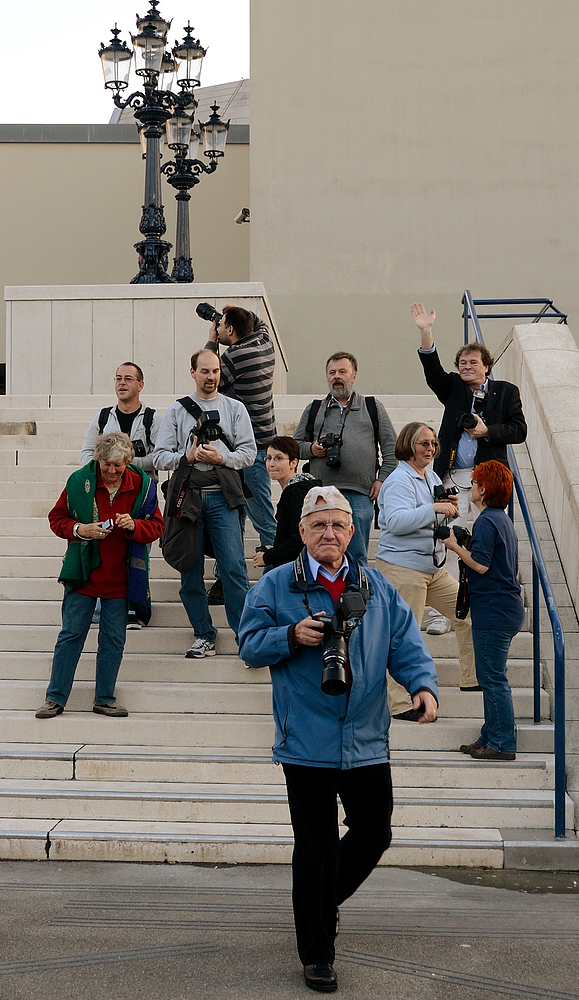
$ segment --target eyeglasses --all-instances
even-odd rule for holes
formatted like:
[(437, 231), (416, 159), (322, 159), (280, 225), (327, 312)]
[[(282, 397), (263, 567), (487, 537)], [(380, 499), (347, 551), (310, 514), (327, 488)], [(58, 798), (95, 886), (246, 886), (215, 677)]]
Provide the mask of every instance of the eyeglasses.
[(478, 485), (478, 481), (475, 480), (471, 478), (471, 486), (476, 485)]
[(115, 383), (126, 382), (128, 383), (140, 381), (141, 380), (137, 378), (132, 376), (120, 376), (116, 375), (114, 378)]
[(349, 530), (350, 524), (341, 522), (333, 522), (318, 521), (311, 523), (305, 523), (309, 529), (315, 533), (322, 534), (327, 528), (331, 528), (333, 532), (338, 534), (347, 532)]

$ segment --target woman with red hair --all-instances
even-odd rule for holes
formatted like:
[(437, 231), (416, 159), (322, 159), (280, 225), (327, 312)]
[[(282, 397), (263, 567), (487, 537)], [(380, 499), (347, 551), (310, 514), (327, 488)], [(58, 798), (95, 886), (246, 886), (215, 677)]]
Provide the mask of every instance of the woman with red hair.
[(477, 742), (459, 747), (461, 751), (481, 760), (514, 760), (516, 756), (515, 720), (511, 690), (507, 678), (506, 664), (511, 641), (523, 624), (525, 613), (517, 578), (518, 562), (518, 541), (512, 522), (504, 511), (512, 491), (513, 478), (509, 468), (492, 459), (475, 467), (472, 478), (472, 500), (481, 513), (474, 523), (469, 550), (459, 545), (453, 531), (444, 544), (458, 555), (467, 569), (477, 680), (483, 690), (484, 722)]

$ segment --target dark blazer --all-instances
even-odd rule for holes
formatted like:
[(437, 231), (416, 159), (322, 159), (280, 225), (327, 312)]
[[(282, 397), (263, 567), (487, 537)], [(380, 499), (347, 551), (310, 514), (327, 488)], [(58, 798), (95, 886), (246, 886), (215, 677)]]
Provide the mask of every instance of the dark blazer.
[(294, 560), (304, 547), (299, 531), (299, 526), (303, 504), (306, 495), (313, 487), (322, 485), (321, 480), (311, 477), (307, 479), (301, 479), (295, 483), (289, 484), (283, 489), (277, 506), (276, 517), (278, 524), (273, 546), (263, 552), (264, 565), (275, 567)]
[[(524, 442), (527, 435), (527, 427), (517, 386), (508, 382), (491, 379), (488, 384), (489, 394), (482, 417), (489, 430), (489, 440), (479, 438), (475, 461), (475, 465), (488, 460), (497, 460), (507, 465), (506, 445)], [(448, 467), (452, 443), (458, 440), (461, 430), (457, 428), (457, 420), (461, 413), (472, 411), (472, 392), (457, 373), (444, 371), (436, 351), (429, 354), (418, 352), (424, 371), (427, 384), (445, 408), (439, 432), (441, 451), (434, 463), (434, 471), (442, 478)]]

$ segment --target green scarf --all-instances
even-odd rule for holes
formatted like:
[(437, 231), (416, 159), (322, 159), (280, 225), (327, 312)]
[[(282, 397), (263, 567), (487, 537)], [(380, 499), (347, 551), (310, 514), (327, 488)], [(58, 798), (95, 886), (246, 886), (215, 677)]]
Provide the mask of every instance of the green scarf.
[[(75, 521), (83, 524), (98, 523), (100, 518), (96, 502), (97, 463), (94, 459), (87, 465), (73, 473), (69, 478), (66, 485), (67, 505), (69, 514)], [(91, 539), (85, 544), (76, 541), (69, 543), (59, 578), (59, 582), (64, 584), (67, 591), (79, 590), (88, 582), (91, 572), (99, 566), (101, 562), (97, 539)], [(138, 512), (146, 496), (149, 484), (149, 477), (144, 475), (141, 469), (131, 464), (127, 467), (141, 476), (141, 487), (131, 512), (132, 517)]]

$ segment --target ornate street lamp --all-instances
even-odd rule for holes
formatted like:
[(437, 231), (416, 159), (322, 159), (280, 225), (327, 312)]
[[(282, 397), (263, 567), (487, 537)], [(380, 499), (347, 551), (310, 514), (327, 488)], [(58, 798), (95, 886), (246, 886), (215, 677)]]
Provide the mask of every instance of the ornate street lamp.
[[(158, 11), (159, 0), (150, 0), (151, 8), (144, 17), (137, 16), (138, 35), (132, 36), (136, 74), (142, 78), (143, 91), (135, 91), (125, 100), (121, 100), (121, 91), (127, 88), (132, 54), (124, 42), (119, 42), (117, 25), (112, 31), (113, 37), (108, 46), (101, 45), (100, 52), (106, 88), (112, 90), (114, 103), (120, 109), (131, 107), (140, 126), (139, 130), (146, 143), (145, 193), (139, 229), (144, 239), (135, 244), (139, 259), (139, 272), (130, 283), (148, 283), (171, 282), (175, 279), (167, 274), (168, 256), (171, 244), (161, 238), (166, 230), (161, 194), (160, 161), (161, 150), (160, 145), (167, 121), (188, 108), (194, 110), (197, 104), (191, 90), (199, 84), (199, 70), (205, 50), (190, 37), (192, 28), (188, 27), (182, 46), (176, 46), (172, 57), (165, 51), (167, 35), (171, 24), (163, 19)], [(176, 94), (165, 88), (176, 68), (181, 93)], [(182, 72), (179, 68), (180, 58), (185, 66)], [(181, 49), (185, 50), (185, 56), (176, 55)]]
[[(188, 191), (198, 183), (203, 173), (211, 174), (216, 170), (218, 158), (223, 157), (229, 122), (223, 123), (218, 114), (218, 107), (215, 103), (212, 107), (213, 113), (207, 121), (199, 126), (203, 136), (203, 154), (210, 159), (209, 165), (198, 159), (200, 144), (200, 135), (192, 129), (193, 123), (189, 116), (180, 111), (166, 124), (168, 146), (175, 150), (175, 158), (165, 163), (161, 169), (166, 176), (169, 184), (177, 191), (176, 252), (172, 276), (175, 281), (185, 283), (194, 281), (194, 275), (190, 253), (189, 204), (191, 196)], [(181, 114), (188, 122), (188, 126), (182, 121)]]

